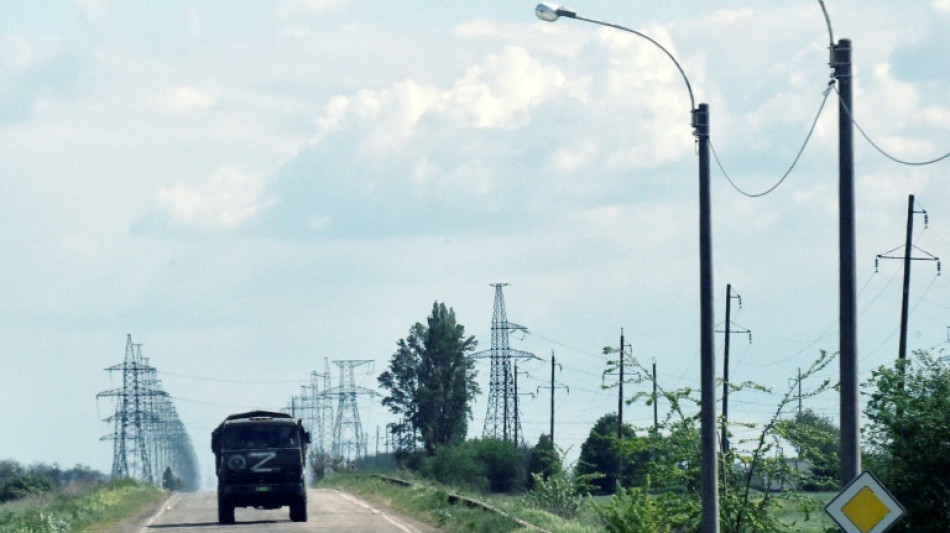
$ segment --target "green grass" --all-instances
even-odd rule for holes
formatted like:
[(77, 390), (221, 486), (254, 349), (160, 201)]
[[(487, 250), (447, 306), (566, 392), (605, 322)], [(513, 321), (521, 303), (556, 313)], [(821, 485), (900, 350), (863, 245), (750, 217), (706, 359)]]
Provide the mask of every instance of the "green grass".
[(76, 494), (54, 493), (39, 495), (0, 506), (0, 533), (59, 533), (88, 531), (93, 528), (115, 523), (134, 514), (146, 506), (163, 497), (164, 493), (158, 489), (128, 481), (120, 481), (82, 491)]
[[(414, 480), (415, 485), (411, 487), (398, 485), (365, 475), (337, 474), (323, 481), (320, 486), (348, 491), (376, 504), (390, 508), (445, 531), (483, 532), (488, 533), (528, 533), (527, 529), (521, 528), (512, 521), (482, 510), (448, 502), (448, 492), (464, 495), (464, 491), (449, 489), (427, 481)], [(600, 520), (588, 505), (575, 520), (566, 520), (541, 510), (526, 507), (522, 502), (522, 497), (510, 495), (470, 495), (529, 523), (555, 533), (592, 533), (604, 530)], [(792, 496), (813, 501), (810, 512), (805, 510), (806, 506), (792, 498), (778, 500), (775, 516), (788, 525), (787, 532), (792, 533), (825, 533), (834, 524), (824, 511), (824, 505), (833, 497), (835, 493), (797, 493)], [(603, 504), (609, 501), (610, 496), (597, 496), (591, 499)]]
[(783, 522), (791, 525), (790, 531), (797, 533), (823, 533), (835, 525), (831, 519), (824, 510), (825, 505), (838, 493), (830, 492), (821, 492), (817, 493), (799, 493), (798, 495), (815, 501), (818, 506), (809, 511), (803, 510), (803, 506), (793, 501), (783, 500), (780, 507), (774, 515)]
[(338, 474), (325, 479), (319, 486), (330, 488), (338, 488), (356, 494), (370, 502), (387, 507), (444, 531), (483, 533), (528, 533), (527, 529), (523, 528), (510, 519), (487, 511), (462, 504), (449, 503), (449, 493), (471, 496), (534, 525), (555, 533), (594, 533), (601, 530), (597, 527), (563, 519), (543, 511), (527, 508), (520, 504), (522, 498), (511, 496), (498, 496), (470, 495), (423, 481), (416, 481), (414, 486), (406, 487), (364, 475)]

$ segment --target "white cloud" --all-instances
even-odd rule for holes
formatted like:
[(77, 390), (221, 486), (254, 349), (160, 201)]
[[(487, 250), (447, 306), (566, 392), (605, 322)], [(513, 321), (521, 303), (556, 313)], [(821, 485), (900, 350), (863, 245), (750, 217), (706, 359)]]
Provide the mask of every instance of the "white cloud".
[(111, 19), (111, 11), (110, 0), (74, 0), (76, 4), (86, 19), (98, 25), (102, 26), (108, 24)]
[(185, 226), (196, 227), (209, 230), (224, 230), (233, 229), (268, 207), (269, 203), (262, 198), (264, 183), (257, 177), (248, 175), (236, 169), (221, 169), (212, 176), (208, 183), (197, 186), (179, 185), (161, 189), (158, 193), (158, 201), (161, 209), (167, 212), (174, 223)]
[(525, 124), (530, 110), (547, 91), (564, 84), (564, 75), (555, 67), (546, 66), (521, 48), (508, 46), (503, 52), (489, 56), (483, 63), (469, 69), (465, 77), (457, 82), (446, 98), (449, 113), (456, 115), (470, 125), (479, 128), (514, 128)]
[(950, 0), (933, 0), (933, 5), (935, 10), (944, 14), (950, 14)]
[(177, 113), (182, 113), (207, 110), (213, 106), (216, 100), (215, 96), (210, 93), (191, 86), (181, 86), (166, 90), (161, 99), (165, 106), (171, 111)]
[(349, 0), (295, 0), (291, 3), (293, 8), (302, 11), (314, 13), (321, 13), (329, 9), (347, 4)]
[(21, 35), (4, 35), (0, 41), (0, 65), (3, 69), (18, 72), (25, 70), (35, 64), (39, 60), (37, 52), (33, 44), (25, 37)]

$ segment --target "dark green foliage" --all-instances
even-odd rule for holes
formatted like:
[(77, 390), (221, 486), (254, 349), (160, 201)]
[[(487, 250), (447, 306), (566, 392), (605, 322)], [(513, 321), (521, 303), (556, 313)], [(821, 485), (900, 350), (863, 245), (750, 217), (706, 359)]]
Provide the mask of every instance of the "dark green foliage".
[(425, 349), (423, 342), (426, 334), (424, 325), (417, 323), (411, 327), (407, 338), (397, 341), (397, 351), (391, 356), (389, 369), (377, 377), (380, 387), (389, 390), (389, 395), (383, 398), (382, 405), (389, 408), (391, 412), (401, 417), (399, 422), (388, 426), (394, 438), (394, 442), (398, 453), (407, 454), (415, 450), (419, 437), (415, 422), (418, 417), (417, 395), (418, 387), (418, 372), (421, 356)]
[(447, 485), (466, 488), (477, 491), (488, 491), (488, 482), (484, 466), (477, 458), (474, 446), (465, 443), (457, 445), (441, 447), (433, 456), (423, 460), (420, 466), (420, 470), (423, 475)]
[[(602, 494), (615, 492), (618, 480), (617, 472), (622, 466), (623, 482), (624, 486), (628, 486), (635, 475), (636, 466), (621, 455), (621, 446), (617, 438), (617, 427), (618, 417), (614, 412), (601, 417), (591, 430), (588, 437), (582, 445), (577, 465), (575, 471), (579, 475), (602, 474), (593, 483), (595, 491)], [(635, 438), (634, 429), (629, 424), (623, 424), (621, 432), (624, 441)]]
[(865, 429), (865, 437), (867, 456), (865, 467), (874, 473), (906, 509), (906, 515), (890, 530), (896, 532), (932, 533), (945, 532), (950, 521), (950, 366), (923, 351), (917, 351), (904, 366), (905, 372), (902, 380), (900, 362), (896, 368), (879, 367), (865, 386), (872, 389), (865, 413), (870, 422)]
[(780, 435), (792, 444), (800, 461), (806, 462), (810, 471), (804, 476), (800, 489), (808, 491), (823, 491), (834, 490), (840, 483), (840, 430), (830, 419), (821, 416), (809, 409), (797, 414), (794, 419), (780, 422), (776, 428)]
[(528, 461), (527, 470), (528, 477), (527, 481), (529, 490), (533, 489), (537, 474), (542, 479), (547, 479), (551, 476), (561, 472), (563, 469), (560, 455), (555, 448), (554, 444), (549, 435), (543, 434), (539, 437), (538, 443), (531, 450)]
[(52, 490), (74, 486), (86, 487), (105, 482), (105, 476), (99, 472), (78, 464), (71, 469), (63, 470), (57, 465), (37, 464), (27, 467), (11, 460), (0, 461), (0, 502), (15, 500), (29, 495), (48, 492)]
[(476, 456), (485, 468), (489, 483), (489, 490), (493, 492), (510, 492), (516, 490), (524, 490), (526, 483), (525, 458), (523, 453), (512, 443), (496, 439), (478, 439), (470, 442), (476, 447)]
[(411, 328), (409, 336), (397, 342), (397, 350), (391, 358), (390, 368), (378, 377), (380, 387), (390, 391), (381, 403), (402, 419), (390, 429), (396, 439), (398, 449), (403, 452), (411, 452), (419, 442), (430, 456), (438, 447), (462, 441), (466, 435), (471, 414), (470, 403), (479, 391), (475, 378), (474, 360), (468, 357), (477, 344), (473, 336), (465, 337), (464, 326), (457, 323), (454, 310), (435, 301), (426, 326), (418, 323)]
[(698, 430), (694, 423), (686, 425), (677, 424), (669, 427), (667, 434), (651, 432), (645, 436), (625, 440), (621, 449), (626, 462), (631, 463), (630, 474), (625, 481), (625, 486), (649, 486), (658, 491), (691, 491), (698, 487), (700, 476), (698, 453), (700, 440)]
[(474, 350), (477, 343), (472, 335), (466, 338), (464, 327), (456, 322), (454, 310), (446, 308), (444, 304), (434, 303), (425, 336), (425, 350), (420, 359), (416, 402), (418, 409), (416, 426), (420, 431), (425, 449), (431, 454), (439, 446), (462, 441), (466, 437), (471, 410), (470, 404), (479, 391), (475, 378), (474, 360), (466, 356)]
[(471, 440), (451, 445), (440, 447), (433, 456), (425, 458), (418, 469), (422, 475), (436, 480), (442, 483), (472, 490), (502, 493), (524, 489), (526, 482), (526, 454), (511, 443), (497, 439), (486, 438)]

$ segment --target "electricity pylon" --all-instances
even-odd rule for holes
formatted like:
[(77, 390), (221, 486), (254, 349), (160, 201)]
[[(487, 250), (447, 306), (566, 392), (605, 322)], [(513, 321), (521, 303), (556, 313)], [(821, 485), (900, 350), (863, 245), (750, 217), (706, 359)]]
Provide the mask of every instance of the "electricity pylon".
[(362, 365), (375, 363), (371, 360), (339, 360), (334, 362), (340, 369), (340, 386), (327, 392), (337, 396), (338, 402), (331, 452), (334, 459), (340, 458), (350, 461), (358, 460), (368, 454), (366, 437), (363, 432), (358, 411), (357, 395), (378, 395), (375, 391), (362, 387), (358, 387), (355, 383), (355, 368)]
[(167, 393), (157, 378), (157, 372), (142, 355), (141, 344), (134, 344), (129, 333), (127, 337), (125, 357), (123, 363), (109, 367), (108, 372), (122, 372), (122, 387), (99, 393), (97, 397), (115, 397), (115, 413), (104, 421), (113, 424), (113, 432), (99, 440), (113, 440), (113, 462), (111, 475), (113, 479), (130, 478), (158, 486), (163, 472), (167, 469), (188, 488), (196, 488), (198, 483), (198, 467), (192, 444)]
[(515, 381), (513, 362), (517, 360), (530, 359), (540, 359), (532, 353), (509, 348), (509, 335), (514, 331), (527, 331), (526, 327), (508, 321), (502, 289), (508, 283), (494, 283), (495, 292), (491, 333), (491, 348), (471, 355), (477, 359), (490, 359), (490, 374), (488, 404), (482, 436), (517, 443), (520, 433), (520, 418), (517, 412)]

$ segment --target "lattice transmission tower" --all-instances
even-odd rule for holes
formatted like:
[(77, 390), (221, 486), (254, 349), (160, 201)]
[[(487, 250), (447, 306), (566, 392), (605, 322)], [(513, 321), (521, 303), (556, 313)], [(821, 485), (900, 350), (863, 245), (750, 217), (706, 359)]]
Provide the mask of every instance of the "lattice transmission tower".
[(153, 485), (155, 480), (152, 472), (147, 434), (147, 426), (153, 422), (148, 407), (150, 396), (162, 394), (149, 386), (149, 376), (155, 370), (143, 361), (141, 355), (141, 344), (133, 344), (130, 333), (127, 337), (125, 356), (123, 363), (106, 368), (110, 372), (121, 372), (123, 387), (99, 393), (97, 397), (115, 397), (117, 400), (115, 414), (105, 420), (114, 424), (114, 433), (105, 436), (100, 440), (113, 440), (113, 463), (111, 475), (112, 479), (133, 478)]
[(331, 432), (334, 422), (333, 397), (331, 393), (331, 376), (328, 360), (325, 359), (325, 370), (322, 374), (315, 371), (311, 373), (310, 395), (313, 407), (311, 427), (312, 443), (312, 456), (322, 458), (325, 472), (330, 466), (329, 455), (332, 447)]
[(110, 397), (115, 399), (115, 412), (104, 420), (113, 425), (113, 432), (99, 440), (113, 440), (113, 462), (111, 475), (113, 479), (130, 478), (158, 486), (162, 482), (163, 472), (169, 471), (182, 485), (174, 488), (197, 488), (199, 474), (193, 447), (168, 393), (163, 389), (161, 381), (157, 379), (157, 372), (142, 355), (142, 345), (133, 343), (130, 333), (127, 337), (125, 357), (122, 363), (107, 368), (108, 373), (121, 372), (122, 387), (98, 393), (97, 398)]
[(332, 439), (331, 453), (334, 459), (341, 458), (350, 461), (356, 460), (368, 455), (367, 437), (363, 432), (360, 420), (357, 402), (357, 396), (362, 395), (376, 396), (376, 392), (370, 389), (357, 386), (355, 382), (355, 368), (362, 365), (373, 364), (373, 360), (339, 360), (333, 362), (340, 368), (340, 386), (327, 392), (336, 396), (338, 401)]
[(311, 442), (307, 460), (311, 467), (315, 462), (323, 464), (325, 473), (329, 470), (331, 465), (329, 457), (332, 446), (331, 438), (334, 421), (333, 412), (333, 402), (337, 399), (331, 391), (331, 377), (328, 360), (325, 358), (325, 372), (321, 373), (315, 371), (311, 372), (309, 384), (302, 386), (300, 396), (293, 398), (290, 410), (283, 410), (302, 419), (307, 430), (311, 436)]
[(523, 444), (523, 437), (517, 403), (517, 392), (514, 364), (516, 360), (539, 359), (532, 353), (510, 348), (509, 337), (513, 331), (527, 331), (526, 327), (508, 321), (502, 288), (508, 283), (490, 284), (495, 290), (491, 335), (491, 345), (490, 349), (474, 353), (471, 357), (479, 359), (490, 359), (490, 374), (488, 404), (482, 436), (513, 442), (517, 445)]

